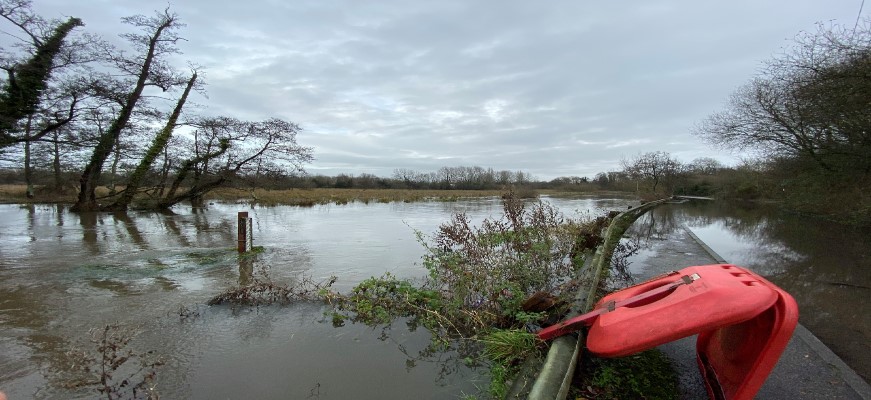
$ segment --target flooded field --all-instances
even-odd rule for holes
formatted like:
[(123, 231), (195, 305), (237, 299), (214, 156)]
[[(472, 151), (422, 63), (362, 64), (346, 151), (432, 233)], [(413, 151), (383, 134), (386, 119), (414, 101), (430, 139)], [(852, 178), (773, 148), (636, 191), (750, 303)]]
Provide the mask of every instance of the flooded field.
[[(238, 309), (203, 306), (212, 297), (249, 279), (253, 273), (265, 273), (276, 283), (290, 283), (305, 276), (320, 281), (334, 274), (340, 279), (334, 287), (343, 292), (365, 278), (389, 272), (401, 278), (415, 278), (426, 274), (418, 264), (424, 252), (414, 232), (432, 233), (455, 212), (466, 212), (475, 220), (502, 213), (498, 198), (445, 202), (329, 205), (304, 208), (285, 206), (252, 209), (242, 205), (213, 204), (205, 210), (177, 209), (174, 215), (147, 213), (70, 213), (63, 206), (47, 205), (26, 206), (0, 205), (0, 343), (0, 388), (13, 398), (93, 398), (92, 394), (65, 390), (59, 372), (69, 368), (64, 352), (74, 347), (88, 345), (89, 330), (112, 324), (139, 327), (141, 333), (130, 345), (142, 351), (153, 350), (167, 361), (158, 374), (158, 389), (165, 398), (332, 398), (336, 399), (357, 397), (453, 399), (487, 386), (486, 370), (470, 367), (450, 353), (424, 357), (419, 354), (430, 340), (427, 331), (410, 331), (401, 321), (384, 331), (354, 324), (334, 329), (318, 304)], [(255, 244), (265, 248), (254, 262), (240, 261), (235, 252), (236, 212), (246, 210), (253, 219)], [(552, 199), (565, 214), (626, 207), (628, 199)], [(195, 318), (181, 318), (179, 309), (197, 314)]]
[[(56, 205), (0, 205), (0, 359), (0, 388), (13, 398), (94, 398), (94, 393), (64, 389), (63, 372), (70, 368), (67, 350), (89, 346), (89, 331), (112, 323), (136, 328), (141, 332), (130, 344), (139, 351), (152, 350), (166, 362), (158, 371), (157, 387), (164, 398), (386, 398), (454, 399), (487, 387), (486, 369), (471, 366), (455, 354), (421, 355), (430, 338), (425, 330), (410, 330), (401, 320), (384, 329), (350, 324), (335, 329), (317, 304), (240, 308), (204, 306), (210, 298), (251, 278), (252, 274), (266, 274), (274, 281), (287, 284), (306, 276), (319, 281), (335, 274), (340, 279), (334, 287), (343, 292), (365, 278), (389, 272), (401, 278), (421, 277), (426, 271), (419, 265), (424, 250), (414, 232), (432, 233), (455, 212), (466, 212), (476, 221), (502, 213), (496, 198), (441, 202), (329, 205), (306, 208), (284, 206), (250, 208), (244, 205), (214, 204), (204, 210), (176, 209), (176, 213), (76, 214)], [(651, 238), (667, 238), (668, 229), (689, 228), (731, 262), (753, 268), (794, 294), (802, 310), (802, 321), (840, 354), (868, 349), (869, 276), (867, 239), (834, 226), (829, 230), (817, 222), (810, 226), (767, 209), (745, 209), (713, 203), (693, 203), (663, 207), (638, 224), (655, 224)], [(253, 262), (240, 260), (234, 251), (237, 211), (248, 211), (254, 220), (254, 244), (265, 249)], [(625, 209), (630, 200), (615, 198), (581, 198), (577, 199), (548, 199), (569, 216), (605, 209)], [(859, 372), (867, 374), (867, 358), (842, 356)], [(859, 343), (839, 350), (837, 342)], [(644, 249), (632, 261), (643, 263)]]

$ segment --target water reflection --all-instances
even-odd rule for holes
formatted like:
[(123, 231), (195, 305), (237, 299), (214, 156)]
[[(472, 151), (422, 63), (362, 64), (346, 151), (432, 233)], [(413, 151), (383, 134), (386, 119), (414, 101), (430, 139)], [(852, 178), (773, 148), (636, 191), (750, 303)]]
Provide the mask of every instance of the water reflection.
[(254, 270), (254, 261), (253, 257), (239, 257), (239, 276), (238, 283), (241, 287), (252, 283)]
[(89, 250), (92, 255), (97, 255), (101, 252), (98, 244), (97, 221), (101, 214), (91, 212), (79, 213), (79, 221), (82, 233), (82, 244)]
[(800, 321), (867, 380), (871, 377), (871, 267), (871, 232), (824, 221), (779, 212), (775, 207), (762, 204), (735, 204), (723, 202), (693, 202), (659, 207), (643, 217), (630, 230), (649, 249), (659, 240), (666, 240), (685, 226), (729, 262), (747, 267), (763, 275), (795, 297), (800, 307)]
[[(415, 238), (415, 232), (432, 233), (455, 212), (465, 212), (475, 221), (501, 214), (501, 202), (496, 198), (443, 202), (333, 205), (304, 208), (282, 206), (251, 209), (256, 244), (265, 250), (255, 258), (240, 258), (234, 253), (237, 205), (215, 204), (206, 209), (177, 209), (175, 214), (137, 213), (71, 213), (63, 206), (0, 206), (0, 347), (0, 386), (12, 398), (55, 398), (90, 397), (63, 390), (53, 371), (65, 368), (64, 352), (74, 344), (87, 345), (88, 330), (110, 324), (141, 327), (142, 333), (136, 339), (137, 350), (158, 350), (168, 362), (160, 374), (160, 384), (166, 398), (305, 398), (317, 387), (321, 398), (406, 398), (410, 397), (457, 398), (461, 392), (474, 393), (476, 386), (486, 387), (479, 372), (466, 365), (458, 352), (429, 352), (429, 333), (398, 322), (380, 333), (367, 326), (351, 325), (337, 329), (323, 322), (323, 310), (317, 307), (241, 309), (203, 308), (207, 300), (231, 287), (249, 283), (260, 268), (269, 268), (269, 277), (277, 283), (290, 283), (304, 274), (317, 281), (338, 274), (337, 290), (346, 290), (363, 279), (389, 272), (406, 279), (425, 275), (419, 263), (424, 250)], [(566, 213), (588, 213), (607, 208), (626, 208), (627, 199), (548, 199)], [(196, 309), (197, 318), (179, 318), (179, 309)]]
[[(313, 322), (310, 313), (295, 316), (307, 320), (303, 332), (289, 332), (303, 346), (295, 354), (284, 347), (288, 335), (274, 333), (293, 315), (283, 311), (270, 315), (264, 309), (247, 316), (204, 318), (187, 327), (173, 322), (172, 311), (182, 305), (199, 304), (231, 285), (249, 283), (255, 268), (255, 258), (238, 258), (234, 252), (235, 210), (225, 205), (180, 215), (83, 213), (70, 215), (63, 207), (27, 206), (0, 206), (0, 281), (0, 341), (4, 349), (0, 364), (0, 386), (13, 398), (66, 398), (78, 396), (58, 389), (60, 382), (48, 388), (46, 379), (57, 378), (51, 371), (64, 369), (64, 353), (75, 343), (86, 345), (87, 330), (109, 323), (145, 327), (139, 339), (143, 349), (156, 349), (170, 358), (161, 383), (171, 397), (213, 398), (210, 388), (223, 388), (222, 394), (238, 392), (236, 397), (247, 397), (257, 390), (237, 385), (223, 385), (233, 379), (201, 379), (212, 367), (221, 372), (245, 365), (236, 372), (261, 388), (272, 388), (273, 397), (285, 398), (293, 391), (281, 382), (304, 388), (297, 379), (287, 379), (285, 366), (322, 366), (312, 383), (325, 382), (321, 395), (345, 391), (342, 381), (350, 375), (370, 380), (386, 376), (363, 367), (374, 359), (405, 368), (407, 358), (383, 357), (383, 347), (364, 344), (377, 339), (367, 327), (357, 327), (355, 340), (346, 341), (348, 328), (337, 336), (332, 325)], [(255, 212), (256, 236), (266, 249), (260, 261), (271, 266), (272, 278), (284, 283), (304, 272), (333, 273), (345, 262), (361, 276), (381, 274), (388, 267), (390, 238), (413, 245), (413, 229), (396, 219), (388, 205), (366, 209), (375, 213), (357, 218), (347, 211), (362, 211), (358, 208), (304, 210), (283, 208)], [(338, 355), (345, 357), (362, 346), (373, 350), (352, 360), (341, 359), (351, 370), (338, 372), (321, 363), (300, 364), (299, 356), (319, 360), (337, 346), (327, 341), (317, 345), (312, 338), (336, 336), (347, 348)], [(412, 268), (420, 248), (403, 245), (394, 263)], [(427, 376), (432, 387), (435, 364), (415, 371), (417, 388), (399, 384), (409, 392), (428, 387), (421, 379)], [(422, 218), (411, 218), (419, 227), (442, 219), (438, 212)], [(282, 376), (270, 381), (250, 376), (252, 371), (271, 371)], [(387, 240), (381, 253), (373, 251), (372, 237)], [(238, 352), (218, 353), (224, 340)], [(250, 357), (265, 347), (268, 351), (261, 357)], [(425, 332), (397, 334), (426, 337)], [(222, 329), (234, 331), (233, 335), (221, 336)], [(349, 286), (355, 281), (344, 274)]]

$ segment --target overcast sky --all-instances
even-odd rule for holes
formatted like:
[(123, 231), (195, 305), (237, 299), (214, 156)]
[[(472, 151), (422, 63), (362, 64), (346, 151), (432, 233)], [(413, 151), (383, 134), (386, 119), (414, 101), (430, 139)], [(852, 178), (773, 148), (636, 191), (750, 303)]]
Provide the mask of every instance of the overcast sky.
[[(313, 147), (316, 159), (307, 169), (311, 174), (365, 173), (389, 177), (397, 167), (429, 172), (444, 166), (475, 166), (527, 171), (540, 179), (574, 175), (591, 177), (597, 172), (619, 169), (619, 159), (647, 151), (664, 150), (684, 161), (707, 155), (731, 164), (736, 157), (710, 148), (690, 134), (692, 127), (710, 114), (722, 109), (729, 95), (758, 71), (762, 62), (783, 49), (800, 30), (814, 30), (816, 22), (854, 24), (862, 0), (831, 0), (627, 1), (397, 1), (187, 0), (170, 3), (184, 22), (181, 62), (188, 60), (205, 67), (208, 97), (196, 100), (207, 107), (197, 112), (256, 120), (277, 117), (301, 124), (300, 144)], [(168, 3), (136, 0), (34, 0), (34, 8), (45, 17), (75, 16), (84, 19), (87, 29), (115, 42), (119, 32), (131, 30), (119, 18), (164, 8)]]

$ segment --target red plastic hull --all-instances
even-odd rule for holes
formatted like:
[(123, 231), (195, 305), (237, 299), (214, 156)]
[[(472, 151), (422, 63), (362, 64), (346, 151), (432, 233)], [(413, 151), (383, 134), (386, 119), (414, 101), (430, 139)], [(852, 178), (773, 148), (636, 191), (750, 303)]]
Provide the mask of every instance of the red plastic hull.
[[(629, 355), (688, 336), (699, 334), (697, 345), (698, 363), (712, 399), (752, 399), (773, 368), (787, 344), (797, 323), (798, 313), (797, 305), (790, 295), (756, 274), (734, 265), (722, 264), (690, 267), (678, 271), (681, 276), (697, 276), (692, 282), (654, 296), (647, 301), (601, 314), (591, 325), (587, 338), (587, 349), (600, 357), (619, 357)], [(638, 296), (674, 282), (676, 275), (668, 275), (613, 293), (600, 300), (596, 307)]]

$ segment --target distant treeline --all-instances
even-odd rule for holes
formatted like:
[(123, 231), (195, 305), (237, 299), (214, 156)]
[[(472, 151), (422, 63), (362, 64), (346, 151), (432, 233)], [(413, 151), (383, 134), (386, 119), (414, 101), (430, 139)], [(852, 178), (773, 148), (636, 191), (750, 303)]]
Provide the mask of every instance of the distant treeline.
[[(627, 170), (602, 172), (592, 177), (580, 176), (566, 176), (548, 180), (539, 180), (530, 173), (521, 171), (497, 170), (475, 166), (442, 167), (433, 172), (425, 172), (408, 169), (396, 169), (391, 176), (385, 177), (367, 173), (329, 176), (317, 174), (286, 174), (269, 170), (265, 171), (241, 174), (229, 185), (237, 188), (286, 189), (312, 189), (317, 188), (455, 190), (497, 190), (513, 187), (581, 192), (602, 190), (652, 193), (650, 179), (656, 179), (658, 183), (656, 195), (665, 195), (676, 191), (683, 194), (713, 195), (721, 189), (711, 182), (714, 175), (731, 170), (711, 158), (699, 159), (689, 164), (682, 164), (670, 158), (667, 153), (658, 152), (649, 154), (664, 156), (672, 169), (657, 167), (661, 175), (644, 176), (639, 173)], [(62, 193), (77, 188), (78, 178), (74, 168), (59, 173), (53, 169), (40, 168), (33, 170), (30, 179), (38, 185), (54, 191), (60, 185)], [(0, 184), (26, 184), (24, 169), (19, 168), (0, 169)], [(99, 184), (109, 187), (118, 182), (125, 182), (133, 169), (121, 166), (116, 175), (104, 173)], [(151, 171), (144, 179), (146, 187), (159, 187), (165, 180), (174, 178), (171, 174), (167, 176), (159, 171)]]
[[(434, 172), (420, 172), (407, 169), (396, 169), (391, 177), (383, 177), (368, 173), (354, 174), (342, 174), (331, 176), (316, 174), (287, 174), (282, 171), (250, 171), (238, 174), (229, 186), (240, 188), (284, 189), (298, 188), (302, 189), (321, 188), (392, 189), (467, 190), (486, 190), (499, 189), (512, 186), (540, 186), (547, 182), (538, 182), (528, 173), (521, 171), (496, 171), (491, 168), (461, 167), (444, 167)], [(36, 185), (55, 188), (60, 181), (67, 190), (76, 187), (78, 177), (73, 168), (59, 174), (54, 169), (34, 169), (31, 174), (31, 179)], [(0, 184), (26, 184), (24, 170), (19, 168), (8, 168), (0, 170)], [(102, 174), (100, 183), (104, 186), (110, 186), (117, 182), (126, 182), (130, 171), (123, 165), (115, 176), (110, 173)], [(158, 171), (152, 171), (145, 178), (146, 186), (155, 187), (174, 176), (165, 176)], [(579, 182), (589, 182), (587, 178), (575, 178), (570, 179)]]

